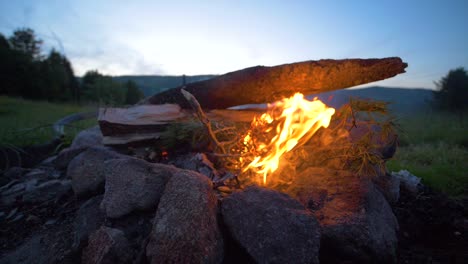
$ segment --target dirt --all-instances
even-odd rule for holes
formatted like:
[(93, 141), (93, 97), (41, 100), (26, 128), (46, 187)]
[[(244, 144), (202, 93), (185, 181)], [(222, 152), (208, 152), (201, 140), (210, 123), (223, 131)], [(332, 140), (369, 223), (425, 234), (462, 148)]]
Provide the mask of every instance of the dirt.
[(60, 200), (46, 203), (33, 205), (23, 204), (16, 204), (18, 211), (23, 213), (24, 217), (17, 221), (9, 221), (3, 220), (0, 230), (0, 263), (27, 263), (48, 263), (53, 259), (58, 263), (73, 263), (73, 253), (71, 249), (74, 229), (73, 226), (76, 211), (79, 207), (78, 203), (72, 193)]
[(421, 191), (416, 195), (402, 188), (399, 202), (393, 206), (393, 210), (399, 222), (400, 227), (399, 236), (398, 259), (400, 263), (465, 263), (468, 258), (468, 199), (453, 200), (441, 193), (436, 192), (424, 186)]

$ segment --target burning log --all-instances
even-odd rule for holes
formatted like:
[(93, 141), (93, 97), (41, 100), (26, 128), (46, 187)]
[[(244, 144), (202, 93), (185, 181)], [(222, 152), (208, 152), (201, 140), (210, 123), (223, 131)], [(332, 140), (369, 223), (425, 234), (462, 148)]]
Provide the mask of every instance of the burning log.
[(229, 73), (204, 81), (188, 84), (183, 87), (174, 88), (152, 96), (142, 102), (144, 104), (161, 104), (170, 103), (177, 104), (186, 109), (190, 108), (189, 103), (185, 100), (180, 91), (183, 88), (195, 96), (203, 109), (222, 109), (239, 105), (272, 102), (291, 96), (298, 91), (305, 95), (341, 89), (386, 79), (405, 72), (407, 64), (397, 57), (378, 59), (354, 59), (307, 61), (281, 65), (271, 67), (259, 66), (244, 69)]

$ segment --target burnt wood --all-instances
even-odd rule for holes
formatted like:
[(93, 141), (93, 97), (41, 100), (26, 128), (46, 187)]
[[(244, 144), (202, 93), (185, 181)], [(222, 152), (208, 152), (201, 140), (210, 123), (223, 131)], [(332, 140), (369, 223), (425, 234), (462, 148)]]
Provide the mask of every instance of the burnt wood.
[(188, 84), (156, 94), (144, 100), (141, 104), (159, 104), (170, 103), (177, 104), (184, 108), (191, 108), (180, 92), (182, 88), (194, 95), (203, 109), (223, 109), (238, 105), (263, 103), (276, 101), (300, 92), (306, 95), (341, 89), (386, 79), (405, 72), (407, 64), (397, 57), (377, 59), (355, 59), (333, 60), (306, 61), (270, 67), (258, 66), (232, 72), (207, 80)]

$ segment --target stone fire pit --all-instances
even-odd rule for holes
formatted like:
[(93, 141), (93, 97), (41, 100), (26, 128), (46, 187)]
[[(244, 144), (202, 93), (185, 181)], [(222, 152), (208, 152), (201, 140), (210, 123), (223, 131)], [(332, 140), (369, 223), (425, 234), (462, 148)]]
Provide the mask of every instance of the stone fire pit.
[[(344, 169), (341, 163), (336, 161), (314, 162), (294, 152), (285, 158), (289, 161), (282, 164), (273, 178), (289, 181), (256, 183), (248, 178), (237, 177), (227, 166), (223, 168), (209, 151), (199, 151), (195, 148), (177, 151), (154, 145), (133, 146), (135, 135), (127, 132), (136, 130), (144, 134), (168, 125), (162, 122), (147, 124), (144, 118), (120, 126), (110, 119), (100, 119), (100, 126), (81, 132), (69, 147), (32, 169), (12, 168), (7, 172), (12, 181), (0, 188), (2, 220), (8, 223), (8, 234), (22, 239), (2, 238), (1, 263), (149, 263), (395, 263), (400, 260), (399, 240), (402, 236), (397, 210), (401, 205), (400, 190), (405, 199), (421, 194), (422, 185), (411, 174), (391, 174), (385, 171), (384, 162), (393, 155), (397, 137), (391, 142), (382, 142), (372, 136), (369, 140), (379, 146), (371, 149), (382, 161), (383, 166), (376, 166), (375, 175), (368, 175)], [(328, 133), (318, 133), (315, 137), (323, 145), (332, 138), (338, 146), (344, 142), (355, 144), (369, 131), (356, 130), (347, 137), (337, 137), (339, 130)], [(154, 102), (170, 97), (173, 102), (180, 100), (169, 93), (148, 100)], [(317, 154), (318, 145), (304, 145), (303, 152)], [(178, 119), (187, 115), (186, 110), (172, 111)], [(236, 73), (219, 78), (232, 81)], [(264, 72), (263, 68), (247, 72)], [(260, 79), (253, 73), (255, 83)], [(208, 148), (206, 143), (197, 148)]]

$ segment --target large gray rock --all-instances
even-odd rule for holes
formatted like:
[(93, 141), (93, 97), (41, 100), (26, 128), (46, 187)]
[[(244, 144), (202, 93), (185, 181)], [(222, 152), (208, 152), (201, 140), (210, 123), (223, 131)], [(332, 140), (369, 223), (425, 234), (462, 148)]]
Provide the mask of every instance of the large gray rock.
[(173, 160), (169, 163), (179, 168), (198, 172), (206, 176), (211, 179), (217, 179), (219, 175), (218, 171), (215, 169), (213, 164), (204, 153), (187, 153), (189, 154), (181, 155), (178, 156)]
[(76, 149), (83, 148), (87, 148), (95, 146), (102, 146), (103, 144), (102, 145), (103, 136), (100, 130), (99, 126), (95, 126), (88, 129), (82, 131), (77, 134), (72, 143), (70, 147)]
[(396, 177), (395, 176), (391, 174), (385, 173), (374, 178), (373, 181), (376, 185), (379, 190), (385, 197), (390, 204), (395, 204), (398, 202), (400, 195), (400, 178)]
[(130, 244), (121, 230), (120, 230), (103, 226), (100, 229), (91, 234), (88, 245), (83, 251), (82, 260), (82, 264), (98, 264), (131, 263), (131, 256), (132, 256)]
[(79, 250), (83, 247), (87, 245), (89, 236), (90, 234), (98, 229), (104, 223), (105, 217), (104, 213), (100, 209), (100, 204), (102, 200), (102, 194), (101, 196), (97, 196), (90, 199), (81, 205), (79, 209), (76, 213), (76, 216), (74, 224), (75, 231), (74, 236), (73, 248)]
[(224, 222), (232, 236), (251, 256), (257, 263), (319, 263), (318, 259), (320, 243), (320, 228), (314, 216), (308, 211), (299, 202), (284, 194), (275, 191), (257, 187), (248, 187), (244, 191), (235, 193), (224, 199), (222, 203), (222, 214)]
[(77, 196), (81, 197), (94, 195), (103, 191), (105, 179), (104, 170), (104, 162), (111, 159), (122, 158), (123, 156), (111, 150), (101, 147), (91, 147), (74, 158), (70, 163), (67, 170), (67, 177), (72, 179), (72, 184), (73, 190)]
[(74, 158), (87, 149), (87, 148), (84, 147), (80, 148), (73, 148), (69, 147), (62, 150), (57, 156), (53, 162), (55, 167), (58, 169), (63, 170), (67, 168), (69, 164)]
[(321, 260), (332, 263), (350, 262), (355, 263), (395, 263), (396, 259), (397, 237), (398, 223), (386, 199), (370, 180), (365, 178), (356, 176), (349, 172), (328, 170), (323, 168), (308, 168), (302, 173), (298, 175), (288, 191), (289, 194), (296, 197), (314, 213), (319, 221), (322, 228), (321, 250)]
[(400, 187), (405, 189), (406, 190), (407, 190), (414, 195), (418, 193), (422, 185), (421, 182), (421, 178), (418, 177), (410, 173), (409, 171), (405, 170), (401, 170), (398, 172), (391, 172), (391, 176), (395, 178), (399, 179), (400, 185)]
[(173, 166), (161, 164), (155, 164), (134, 158), (127, 158), (123, 159), (116, 159), (105, 162), (105, 175), (106, 179), (104, 196), (101, 207), (108, 217), (113, 218), (118, 218), (127, 214), (135, 210), (142, 210), (155, 209), (164, 190), (165, 185), (171, 176), (179, 170)]
[(223, 242), (217, 221), (217, 200), (213, 192), (211, 183), (207, 177), (198, 173), (190, 171), (180, 171), (169, 180), (158, 207), (149, 243), (146, 249), (146, 253), (148, 258), (151, 263), (220, 263), (223, 259)]

